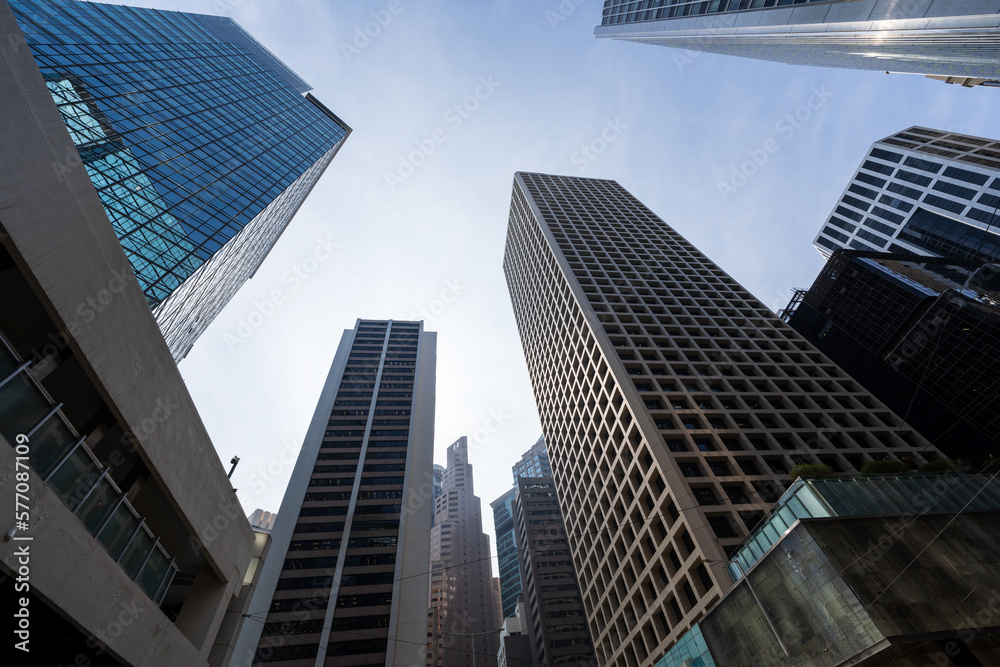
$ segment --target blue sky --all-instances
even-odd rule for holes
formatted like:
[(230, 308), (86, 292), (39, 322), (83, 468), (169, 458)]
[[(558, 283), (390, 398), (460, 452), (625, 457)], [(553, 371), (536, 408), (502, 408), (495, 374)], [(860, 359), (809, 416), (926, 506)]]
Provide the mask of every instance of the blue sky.
[[(487, 525), (492, 523), (487, 504), (511, 486), (510, 467), (541, 433), (501, 266), (513, 173), (522, 170), (615, 179), (774, 310), (787, 302), (791, 288), (809, 286), (823, 262), (810, 243), (873, 141), (914, 124), (993, 137), (997, 90), (965, 89), (909, 75), (798, 67), (593, 38), (602, 3), (596, 0), (470, 2), (414, 0), (338, 3), (313, 0), (151, 0), (127, 4), (231, 16), (309, 83), (315, 95), (353, 127), (354, 132), (257, 274), (202, 336), (180, 368), (222, 460), (242, 457), (233, 479), (246, 510), (277, 508), (342, 331), (358, 318), (426, 319), (426, 329), (439, 332), (435, 458), (442, 463), (446, 446), (464, 434), (475, 443), (470, 457)], [(733, 170), (755, 156), (759, 165), (747, 180), (731, 180)], [(502, 425), (490, 434), (485, 429), (491, 417)]]

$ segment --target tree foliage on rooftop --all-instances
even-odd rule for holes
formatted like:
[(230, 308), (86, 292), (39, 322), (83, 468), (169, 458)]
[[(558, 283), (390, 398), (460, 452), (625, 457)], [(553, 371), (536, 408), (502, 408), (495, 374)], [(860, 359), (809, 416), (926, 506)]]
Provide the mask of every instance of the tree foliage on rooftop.
[(800, 477), (806, 478), (823, 477), (833, 475), (835, 471), (829, 465), (823, 464), (814, 464), (804, 463), (796, 465), (792, 468), (789, 474), (790, 481), (794, 481)]

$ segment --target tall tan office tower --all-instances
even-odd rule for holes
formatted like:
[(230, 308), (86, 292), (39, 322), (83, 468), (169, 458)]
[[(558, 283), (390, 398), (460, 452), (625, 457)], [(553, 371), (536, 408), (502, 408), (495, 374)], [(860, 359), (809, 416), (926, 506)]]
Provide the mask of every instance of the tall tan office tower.
[(463, 436), (447, 449), (447, 466), (443, 474), (442, 493), (435, 501), (434, 525), (431, 531), (430, 562), (431, 567), (430, 594), (428, 614), (428, 646), (426, 663), (428, 667), (496, 667), (502, 621), (499, 617), (498, 592), (494, 592), (489, 539), (482, 531), (482, 513), (480, 499), (474, 495), (472, 467), (468, 460), (467, 438)]
[(825, 463), (839, 471), (857, 471), (867, 461), (889, 456), (917, 463), (940, 455), (924, 440), (615, 181), (519, 173), (514, 180), (504, 267), (599, 663), (630, 667), (650, 665), (733, 584), (724, 569), (730, 556), (789, 481), (789, 470), (798, 463)]

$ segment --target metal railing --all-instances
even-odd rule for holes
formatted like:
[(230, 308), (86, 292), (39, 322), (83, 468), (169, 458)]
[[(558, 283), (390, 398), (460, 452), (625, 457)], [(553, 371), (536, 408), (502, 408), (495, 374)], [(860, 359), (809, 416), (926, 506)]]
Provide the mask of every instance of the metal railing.
[(15, 442), (28, 444), (29, 462), (39, 478), (47, 484), (131, 578), (157, 605), (161, 604), (179, 568), (110, 476), (110, 468), (104, 467), (62, 413), (62, 405), (55, 402), (29, 371), (31, 363), (23, 361), (0, 333), (0, 433), (13, 447)]

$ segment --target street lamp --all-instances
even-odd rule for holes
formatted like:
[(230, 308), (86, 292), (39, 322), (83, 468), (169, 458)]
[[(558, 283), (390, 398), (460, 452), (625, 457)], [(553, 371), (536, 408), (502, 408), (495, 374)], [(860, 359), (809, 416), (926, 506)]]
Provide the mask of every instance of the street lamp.
[(493, 634), (501, 632), (502, 628), (494, 631), (487, 631), (476, 633), (455, 633), (444, 631), (442, 631), (442, 634), (446, 634), (454, 636), (465, 637), (472, 637), (472, 666), (475, 667), (476, 661), (475, 636), (477, 636)]

